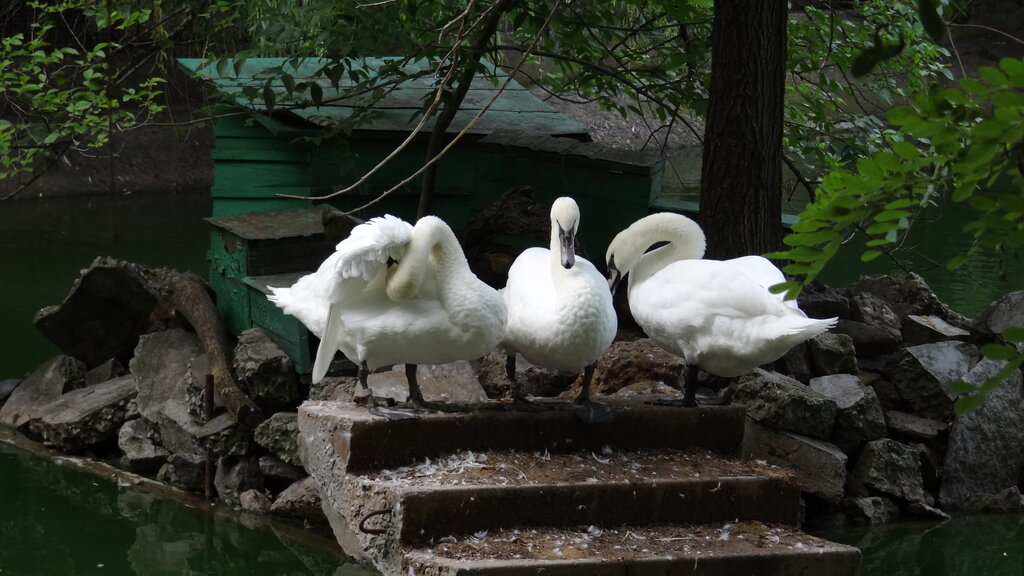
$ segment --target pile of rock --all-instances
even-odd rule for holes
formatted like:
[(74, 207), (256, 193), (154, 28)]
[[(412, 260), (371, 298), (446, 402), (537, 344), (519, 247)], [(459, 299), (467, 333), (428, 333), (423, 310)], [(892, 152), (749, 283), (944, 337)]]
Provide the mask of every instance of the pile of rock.
[(997, 374), (1006, 363), (981, 357), (979, 346), (1001, 340), (999, 334), (1009, 326), (1024, 326), (1024, 291), (1005, 295), (972, 321), (948, 309), (916, 274), (901, 278), (882, 276), (864, 278), (840, 292), (821, 288), (801, 298), (801, 307), (814, 317), (840, 316), (838, 327), (792, 350), (781, 362), (787, 375), (757, 369), (737, 383), (734, 396), (748, 406), (748, 426), (745, 442), (745, 455), (796, 468), (808, 507), (808, 520), (837, 523), (853, 520), (880, 523), (902, 516), (940, 518), (955, 510), (992, 511), (1024, 510), (1024, 392), (1021, 371), (1015, 371), (987, 395), (978, 409), (960, 416), (953, 408), (958, 396), (950, 387), (959, 380), (976, 386)]
[[(902, 516), (940, 518), (955, 510), (1024, 510), (1024, 385), (1019, 371), (1004, 380), (973, 413), (957, 416), (952, 382), (980, 383), (1000, 371), (1002, 363), (980, 357), (979, 346), (1000, 340), (999, 334), (1008, 326), (1024, 326), (1024, 291), (1006, 295), (972, 322), (943, 305), (916, 274), (903, 278), (868, 277), (841, 291), (818, 287), (801, 296), (801, 305), (812, 317), (841, 317), (837, 328), (793, 349), (770, 370), (758, 369), (729, 385), (734, 398), (747, 406), (748, 419), (743, 450), (748, 457), (793, 468), (805, 499), (808, 522), (884, 522)], [(41, 311), (36, 324), (67, 353), (49, 360), (22, 382), (0, 381), (0, 420), (61, 451), (117, 462), (122, 468), (197, 492), (209, 491), (211, 481), (218, 498), (248, 510), (275, 513), (323, 524), (318, 489), (306, 474), (298, 453), (296, 408), (303, 400), (350, 400), (357, 387), (353, 377), (328, 378), (312, 389), (295, 373), (290, 359), (259, 329), (242, 332), (234, 348), (232, 370), (239, 386), (267, 417), (253, 430), (242, 424), (215, 397), (213, 415), (208, 415), (204, 389), (211, 370), (202, 342), (175, 310), (167, 295), (166, 278), (173, 273), (101, 258), (85, 271), (62, 306)], [(677, 398), (683, 362), (642, 337), (617, 341), (600, 360), (594, 382), (597, 393)], [(509, 393), (503, 357), (496, 353), (480, 361), (420, 368), (419, 379), (427, 399), (460, 403), (480, 402)], [(521, 364), (518, 371), (525, 392), (539, 396), (574, 395), (578, 377)], [(400, 369), (370, 376), (374, 395), (405, 400), (405, 373)]]
[(113, 462), (123, 468), (200, 494), (213, 486), (218, 499), (250, 510), (268, 512), (321, 524), (325, 523), (318, 492), (306, 473), (297, 454), (295, 408), (307, 395), (294, 372), (291, 360), (263, 333), (254, 329), (241, 334), (234, 350), (233, 369), (240, 387), (264, 414), (273, 414), (252, 431), (241, 424), (214, 398), (212, 415), (207, 415), (204, 388), (211, 369), (199, 338), (172, 309), (165, 280), (176, 272), (150, 270), (131, 263), (99, 258), (84, 272), (63, 304), (41, 311), (35, 322), (65, 353), (45, 363), (20, 383), (5, 381), (0, 399), (0, 423), (11, 425), (57, 450)]

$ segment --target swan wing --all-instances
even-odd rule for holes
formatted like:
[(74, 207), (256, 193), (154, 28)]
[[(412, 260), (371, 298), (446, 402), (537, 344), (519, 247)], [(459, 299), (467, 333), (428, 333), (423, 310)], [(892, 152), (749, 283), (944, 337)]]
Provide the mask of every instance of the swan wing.
[[(782, 271), (769, 260), (760, 256), (745, 256), (724, 261), (724, 262), (742, 273), (761, 286), (767, 289), (774, 285), (788, 281)], [(798, 308), (796, 299), (785, 300), (785, 294), (773, 294), (791, 308)]]

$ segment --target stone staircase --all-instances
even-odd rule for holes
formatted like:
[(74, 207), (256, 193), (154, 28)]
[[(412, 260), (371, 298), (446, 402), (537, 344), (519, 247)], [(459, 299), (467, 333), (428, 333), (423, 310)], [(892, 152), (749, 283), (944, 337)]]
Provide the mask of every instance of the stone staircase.
[(622, 400), (614, 402), (615, 422), (603, 425), (585, 425), (567, 411), (516, 412), (497, 409), (457, 414), (428, 414), (418, 419), (391, 421), (369, 415), (364, 407), (345, 402), (307, 402), (300, 408), (299, 426), (306, 467), (319, 484), (335, 535), (347, 554), (370, 562), (385, 575), (636, 575), (658, 574), (857, 575), (860, 567), (859, 550), (817, 539), (798, 531), (800, 495), (787, 470), (739, 458), (746, 416), (741, 406), (682, 409)]

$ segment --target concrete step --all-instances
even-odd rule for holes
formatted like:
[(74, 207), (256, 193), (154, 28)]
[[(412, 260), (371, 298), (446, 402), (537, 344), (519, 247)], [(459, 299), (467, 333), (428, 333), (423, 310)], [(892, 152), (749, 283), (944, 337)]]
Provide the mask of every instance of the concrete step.
[[(300, 443), (306, 468), (317, 481), (336, 536), (347, 554), (370, 562), (385, 575), (414, 574), (534, 574), (543, 567), (545, 574), (689, 574), (675, 564), (689, 562), (714, 567), (710, 574), (740, 573), (751, 565), (770, 567), (749, 572), (769, 576), (784, 574), (856, 574), (858, 569), (848, 558), (858, 551), (814, 540), (797, 532), (800, 493), (787, 470), (739, 458), (746, 412), (739, 406), (687, 409), (616, 400), (614, 423), (588, 426), (563, 409), (529, 413), (509, 411), (499, 404), (472, 413), (428, 414), (413, 420), (388, 420), (370, 415), (364, 407), (338, 402), (306, 402), (299, 410)], [(448, 554), (439, 544), (466, 542), (462, 553), (497, 535), (534, 534), (548, 535), (589, 533), (586, 529), (602, 533), (617, 531), (631, 539), (680, 544), (681, 548), (659, 546), (656, 554), (639, 551), (627, 558), (605, 545), (602, 555), (559, 558), (487, 554), (474, 558)], [(764, 546), (753, 549), (740, 538), (738, 546), (726, 545), (729, 524), (769, 527)], [(838, 557), (834, 565), (803, 550), (813, 542), (825, 558)], [(695, 542), (718, 529), (718, 539), (702, 549)], [(775, 537), (793, 546), (774, 546)]]
[(602, 398), (615, 412), (615, 420), (607, 424), (585, 424), (566, 410), (524, 412), (507, 410), (507, 404), (493, 403), (476, 412), (460, 413), (428, 413), (417, 419), (391, 420), (370, 415), (364, 407), (345, 402), (306, 402), (299, 410), (299, 426), (304, 434), (312, 434), (331, 441), (314, 448), (346, 472), (359, 473), (393, 467), (458, 451), (500, 450), (565, 452), (572, 451), (599, 451), (608, 446), (616, 449), (701, 448), (727, 456), (740, 455), (746, 410), (740, 406), (704, 406), (693, 409), (651, 405), (636, 401)]
[(664, 525), (639, 528), (635, 527), (601, 528), (595, 526), (555, 529), (514, 529), (488, 532), (457, 539), (450, 538), (424, 546), (402, 548), (400, 569), (394, 573), (439, 576), (522, 576), (540, 574), (548, 576), (655, 576), (674, 575), (728, 576), (745, 575), (797, 576), (819, 575), (856, 576), (860, 571), (861, 554), (858, 549), (812, 537), (790, 527), (754, 522), (730, 522), (698, 525)]
[(715, 455), (707, 451), (684, 451), (668, 449), (615, 451), (607, 448), (602, 454), (583, 452), (563, 454), (512, 452), (462, 452), (410, 466), (366, 474), (350, 474), (343, 480), (350, 495), (348, 509), (343, 511), (353, 532), (379, 531), (404, 544), (422, 543), (447, 537), (518, 526), (628, 525), (639, 526), (668, 523), (697, 523), (751, 520), (796, 525), (799, 520), (799, 490), (792, 484), (789, 474), (782, 469)]

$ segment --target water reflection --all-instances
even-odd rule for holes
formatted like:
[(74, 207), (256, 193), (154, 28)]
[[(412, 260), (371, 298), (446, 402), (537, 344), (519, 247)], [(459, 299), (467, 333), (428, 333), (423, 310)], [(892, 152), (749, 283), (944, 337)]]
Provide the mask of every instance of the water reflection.
[(215, 515), (211, 512), (155, 495), (140, 488), (126, 487), (35, 457), (0, 443), (0, 493), (6, 497), (0, 516), (0, 572), (3, 576), (57, 574), (72, 576), (89, 574), (162, 576), (267, 574), (289, 576), (369, 576), (376, 572), (344, 560), (332, 539), (307, 537), (301, 541), (263, 525), (266, 520), (253, 518), (251, 527), (225, 514)]
[(0, 379), (21, 376), (59, 351), (32, 326), (33, 315), (42, 307), (61, 303), (82, 268), (86, 267), (98, 256), (111, 256), (155, 267), (167, 267), (193, 271), (206, 277), (206, 252), (209, 242), (208, 226), (202, 219), (210, 214), (211, 197), (207, 191), (136, 195), (115, 199), (105, 195), (7, 201), (0, 204), (0, 318), (0, 349), (14, 352), (0, 355)]
[(867, 529), (857, 528), (823, 531), (815, 534), (831, 540), (856, 546), (863, 551), (863, 565), (861, 576), (1021, 576), (1024, 572), (1024, 517), (1017, 515), (960, 516), (942, 523), (901, 523)]

